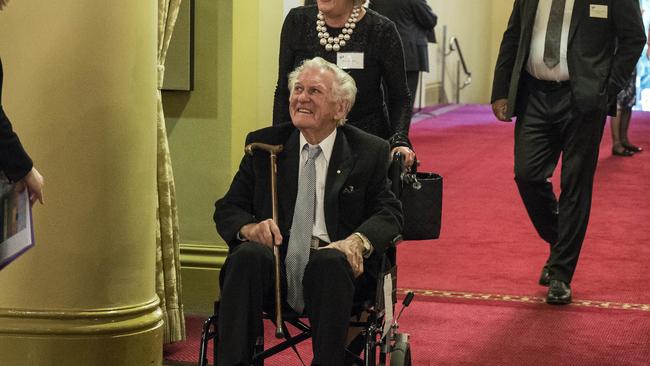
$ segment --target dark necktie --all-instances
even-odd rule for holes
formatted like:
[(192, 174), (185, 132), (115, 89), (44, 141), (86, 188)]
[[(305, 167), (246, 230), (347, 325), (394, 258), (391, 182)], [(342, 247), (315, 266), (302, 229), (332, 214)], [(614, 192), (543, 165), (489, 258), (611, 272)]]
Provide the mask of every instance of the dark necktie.
[(560, 61), (560, 53), (561, 37), (564, 14), (565, 6), (565, 0), (553, 0), (552, 3), (547, 27), (543, 60), (546, 65), (550, 68), (554, 68)]
[(302, 282), (304, 271), (308, 262), (315, 214), (316, 198), (316, 177), (315, 160), (321, 152), (320, 146), (310, 147), (306, 144), (303, 150), (308, 150), (308, 157), (302, 169), (298, 184), (298, 190), (285, 263), (286, 265), (287, 289), (287, 302), (296, 311), (300, 313), (304, 309), (303, 289)]

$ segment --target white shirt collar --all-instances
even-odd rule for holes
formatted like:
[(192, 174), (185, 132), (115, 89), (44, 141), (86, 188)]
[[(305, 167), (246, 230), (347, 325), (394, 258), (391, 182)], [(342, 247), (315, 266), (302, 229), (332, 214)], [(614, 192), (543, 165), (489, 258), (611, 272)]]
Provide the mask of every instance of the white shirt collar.
[[(327, 163), (329, 163), (337, 133), (337, 127), (331, 134), (318, 144), (320, 147), (322, 152), (321, 156), (325, 158)], [(308, 143), (301, 131), (300, 136), (300, 148), (299, 153), (302, 154), (303, 147), (307, 144), (311, 147), (316, 146), (308, 144)]]

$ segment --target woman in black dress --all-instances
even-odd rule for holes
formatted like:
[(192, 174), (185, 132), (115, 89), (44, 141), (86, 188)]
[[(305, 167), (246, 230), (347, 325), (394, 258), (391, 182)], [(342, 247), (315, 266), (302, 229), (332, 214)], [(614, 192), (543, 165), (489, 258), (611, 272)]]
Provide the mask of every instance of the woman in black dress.
[[(276, 86), (274, 102), (273, 124), (290, 121), (288, 109), (288, 74), (304, 61), (318, 56), (337, 65), (349, 73), (355, 80), (358, 91), (355, 104), (348, 116), (348, 123), (389, 141), (393, 152), (399, 151), (406, 156), (406, 163), (409, 167), (415, 159), (408, 136), (412, 109), (411, 99), (406, 80), (403, 51), (400, 39), (394, 24), (386, 18), (373, 11), (363, 8), (360, 0), (318, 0), (317, 5), (305, 6), (292, 9), (286, 17), (281, 34), (278, 81)], [(386, 88), (382, 90), (382, 79)]]

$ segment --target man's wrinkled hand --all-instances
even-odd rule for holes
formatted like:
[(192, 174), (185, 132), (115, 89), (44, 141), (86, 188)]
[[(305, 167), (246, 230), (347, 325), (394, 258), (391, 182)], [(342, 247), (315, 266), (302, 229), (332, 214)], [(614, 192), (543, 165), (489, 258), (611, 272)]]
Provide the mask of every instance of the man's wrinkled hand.
[(499, 99), (493, 102), (492, 105), (492, 109), (495, 116), (498, 120), (506, 122), (510, 122), (513, 120), (511, 119), (506, 117), (507, 113), (507, 110), (508, 100), (504, 98), (503, 99)]
[(266, 246), (271, 247), (274, 245), (280, 246), (283, 239), (277, 224), (272, 219), (268, 219), (261, 222), (244, 225), (240, 230), (240, 235), (247, 240), (257, 242)]
[(346, 258), (352, 269), (354, 276), (357, 277), (363, 273), (363, 243), (359, 237), (355, 235), (352, 235), (343, 240), (334, 242), (326, 246), (319, 248), (320, 249), (335, 249), (340, 251), (345, 254)]

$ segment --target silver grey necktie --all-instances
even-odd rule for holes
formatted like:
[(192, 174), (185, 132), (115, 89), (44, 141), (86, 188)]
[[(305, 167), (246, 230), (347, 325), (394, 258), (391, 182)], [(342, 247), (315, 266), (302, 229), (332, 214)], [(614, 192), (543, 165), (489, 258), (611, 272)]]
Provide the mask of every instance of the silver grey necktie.
[(311, 147), (305, 146), (303, 149), (308, 149), (308, 157), (302, 169), (298, 184), (298, 190), (285, 263), (288, 288), (287, 291), (287, 300), (289, 304), (296, 311), (300, 313), (304, 308), (303, 290), (302, 283), (304, 271), (308, 261), (310, 252), (310, 244), (313, 230), (313, 226), (315, 214), (316, 196), (316, 175), (315, 160), (322, 150), (319, 146)]
[(560, 53), (561, 37), (565, 7), (565, 0), (553, 0), (552, 3), (546, 32), (544, 53), (543, 58), (544, 63), (550, 68), (554, 68), (560, 61)]

